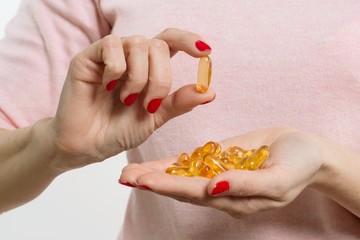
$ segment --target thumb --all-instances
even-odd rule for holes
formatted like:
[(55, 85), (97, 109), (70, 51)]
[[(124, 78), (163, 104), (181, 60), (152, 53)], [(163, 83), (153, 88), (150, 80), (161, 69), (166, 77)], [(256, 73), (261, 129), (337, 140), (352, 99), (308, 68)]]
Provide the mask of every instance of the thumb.
[(179, 51), (183, 51), (191, 56), (196, 57), (200, 57), (208, 55), (211, 53), (211, 47), (198, 35), (194, 33), (174, 28), (168, 28), (161, 33), (154, 37), (164, 41), (168, 44), (170, 51), (171, 57), (175, 55)]
[(155, 127), (158, 128), (164, 124), (171, 119), (188, 112), (192, 110), (196, 106), (211, 102), (215, 99), (215, 93), (213, 89), (209, 88), (205, 93), (201, 93), (197, 92), (195, 84), (190, 84), (182, 87), (170, 95), (167, 96), (163, 101), (160, 107), (155, 114), (154, 119), (155, 117)]
[(208, 185), (207, 190), (209, 195), (214, 196), (227, 196), (246, 197), (255, 196), (260, 197), (265, 197), (275, 199), (280, 196), (282, 196), (281, 189), (284, 189), (280, 186), (276, 186), (280, 183), (283, 182), (278, 174), (274, 174), (271, 169), (261, 169), (256, 171), (244, 170), (233, 170), (224, 172), (221, 174), (216, 176), (212, 179)]

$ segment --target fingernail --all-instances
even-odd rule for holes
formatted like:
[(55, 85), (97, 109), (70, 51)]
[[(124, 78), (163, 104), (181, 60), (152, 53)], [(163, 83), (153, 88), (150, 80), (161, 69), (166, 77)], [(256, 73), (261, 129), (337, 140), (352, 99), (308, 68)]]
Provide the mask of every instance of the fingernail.
[(124, 103), (126, 106), (131, 106), (135, 101), (138, 96), (138, 93), (135, 93), (131, 94), (127, 97), (125, 98)]
[(198, 50), (202, 51), (211, 50), (211, 47), (207, 44), (204, 42), (200, 40), (197, 40), (195, 44)]
[(214, 101), (214, 100), (216, 96), (215, 94), (214, 97), (210, 100), (202, 103), (202, 105), (209, 103), (213, 101)]
[(118, 182), (123, 185), (130, 187), (135, 187), (135, 186), (127, 182), (122, 182), (119, 180)]
[(227, 181), (223, 181), (216, 183), (212, 191), (211, 195), (214, 196), (221, 194), (228, 191), (230, 187), (229, 182)]
[(144, 190), (152, 190), (152, 189), (145, 185), (138, 185), (138, 187)]
[(106, 86), (106, 90), (109, 91), (113, 90), (115, 88), (118, 81), (117, 80), (113, 80), (109, 82)]
[(162, 99), (158, 98), (159, 99), (154, 99), (150, 101), (147, 107), (147, 111), (150, 113), (155, 113), (160, 106), (160, 105), (162, 101)]

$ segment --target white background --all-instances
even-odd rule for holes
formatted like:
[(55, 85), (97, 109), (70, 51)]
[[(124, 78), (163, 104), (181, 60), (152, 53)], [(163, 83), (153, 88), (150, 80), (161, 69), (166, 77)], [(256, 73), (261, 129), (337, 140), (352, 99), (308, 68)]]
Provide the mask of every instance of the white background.
[[(102, 163), (93, 165), (66, 173), (58, 177), (42, 195), (29, 203), (14, 210), (4, 213), (0, 217), (0, 240), (18, 240), (22, 239), (41, 240), (108, 240), (115, 239), (121, 227), (128, 198), (131, 189), (118, 184), (117, 181), (122, 168), (126, 165), (126, 158), (124, 153), (123, 153)], [(0, 1), (0, 38), (3, 38), (5, 26), (10, 19), (15, 15), (21, 0), (13, 0), (9, 1)]]

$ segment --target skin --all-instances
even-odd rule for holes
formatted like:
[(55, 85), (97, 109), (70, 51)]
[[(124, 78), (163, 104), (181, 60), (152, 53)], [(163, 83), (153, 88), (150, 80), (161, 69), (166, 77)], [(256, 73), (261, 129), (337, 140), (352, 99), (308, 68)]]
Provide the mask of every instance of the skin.
[[(42, 119), (29, 127), (10, 131), (5, 129), (0, 129), (0, 213), (18, 206), (35, 198), (59, 175), (67, 171), (85, 166), (96, 162), (100, 162), (127, 149), (135, 147), (142, 143), (158, 128), (171, 119), (190, 111), (195, 107), (205, 102), (213, 100), (215, 95), (214, 91), (210, 88), (204, 95), (196, 92), (194, 84), (184, 86), (169, 95), (171, 83), (170, 59), (177, 51), (183, 51), (193, 57), (200, 57), (210, 54), (211, 50), (200, 51), (196, 47), (195, 42), (203, 39), (196, 34), (176, 29), (167, 29), (152, 39), (147, 39), (141, 36), (121, 37), (110, 35), (94, 43), (73, 58), (63, 88), (56, 114), (53, 118)], [(162, 103), (154, 113), (147, 112), (148, 104), (153, 99), (162, 99)], [(130, 107), (123, 104), (126, 98), (132, 93), (139, 93), (138, 97)], [(109, 91), (105, 90), (112, 80), (117, 80), (116, 88)]]
[[(130, 164), (123, 169), (120, 179), (121, 182), (135, 186), (146, 186), (150, 191), (182, 201), (202, 206), (211, 207), (225, 212), (237, 218), (244, 217), (262, 211), (284, 207), (290, 203), (306, 188), (314, 188), (327, 195), (358, 217), (360, 217), (360, 189), (359, 185), (360, 177), (358, 173), (360, 166), (360, 153), (340, 145), (328, 139), (309, 133), (302, 132), (295, 129), (278, 127), (278, 128), (261, 129), (225, 140), (220, 143), (223, 149), (236, 145), (249, 150), (264, 145), (270, 146), (271, 154), (260, 170), (253, 171), (235, 170), (227, 171), (210, 179), (202, 177), (193, 177), (173, 176), (165, 173), (166, 168), (176, 161), (176, 156), (165, 159), (138, 164)], [(217, 195), (212, 195), (215, 185), (225, 181), (229, 183), (229, 190)]]

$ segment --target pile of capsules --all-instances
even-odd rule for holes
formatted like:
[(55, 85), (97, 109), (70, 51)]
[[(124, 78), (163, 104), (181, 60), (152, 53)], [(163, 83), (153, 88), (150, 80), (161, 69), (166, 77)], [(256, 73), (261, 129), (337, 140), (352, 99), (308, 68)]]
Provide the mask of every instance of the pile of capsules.
[(232, 146), (223, 151), (219, 143), (213, 142), (207, 142), (204, 146), (196, 148), (192, 154), (183, 153), (179, 156), (178, 161), (167, 168), (166, 173), (173, 175), (186, 176), (199, 176), (209, 178), (211, 178), (225, 171), (237, 169), (246, 170), (255, 170), (261, 167), (262, 164), (267, 160), (270, 155), (270, 148), (267, 146), (262, 146), (257, 149), (245, 150), (237, 146)]

